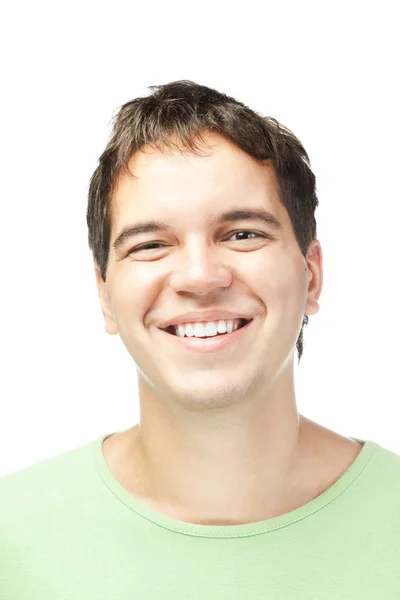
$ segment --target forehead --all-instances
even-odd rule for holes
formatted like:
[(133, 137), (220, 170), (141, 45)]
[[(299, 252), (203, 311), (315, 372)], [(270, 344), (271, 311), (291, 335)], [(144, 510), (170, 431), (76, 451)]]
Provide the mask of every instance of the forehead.
[(187, 149), (163, 148), (146, 147), (142, 150), (136, 152), (129, 162), (129, 170), (132, 176), (123, 175), (114, 192), (112, 200), (112, 219), (114, 227), (120, 227), (126, 219), (154, 216), (155, 212), (162, 211), (163, 215), (174, 217), (183, 213), (198, 217), (202, 215), (211, 216), (235, 206), (257, 205), (266, 208), (285, 221), (285, 209), (279, 200), (279, 188), (274, 167), (271, 161), (266, 160), (261, 164), (224, 137), (214, 133), (203, 134), (204, 143), (195, 140), (201, 154), (196, 154)]

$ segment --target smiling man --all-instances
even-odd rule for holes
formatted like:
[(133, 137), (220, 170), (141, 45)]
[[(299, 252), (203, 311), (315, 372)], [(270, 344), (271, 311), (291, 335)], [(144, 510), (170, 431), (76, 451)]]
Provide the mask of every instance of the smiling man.
[(349, 466), (363, 448), (358, 442), (339, 435), (297, 415), (293, 371), (294, 349), (305, 315), (316, 314), (322, 286), (322, 259), (320, 243), (313, 239), (306, 258), (301, 253), (287, 211), (280, 201), (277, 180), (270, 159), (261, 164), (222, 135), (211, 132), (203, 136), (198, 155), (180, 148), (145, 149), (135, 152), (129, 163), (130, 174), (122, 174), (112, 194), (110, 247), (105, 282), (96, 264), (97, 283), (108, 334), (119, 334), (137, 367), (141, 416), (140, 425), (104, 440), (104, 456), (120, 484), (164, 514), (197, 524), (232, 525), (259, 521), (292, 511), (328, 488)]
[[(232, 98), (188, 80), (152, 87), (152, 95), (126, 103), (118, 113), (110, 140), (91, 179), (87, 217), (96, 281), (107, 334), (119, 335), (136, 367), (141, 421), (124, 431), (106, 434), (87, 445), (8, 476), (2, 479), (5, 558), (0, 570), (0, 597), (11, 598), (170, 599), (283, 600), (308, 598), (386, 598), (400, 598), (400, 457), (370, 440), (345, 437), (306, 418), (297, 412), (294, 379), (295, 351), (300, 362), (303, 351), (303, 327), (318, 310), (323, 281), (322, 250), (316, 235), (315, 209), (318, 205), (314, 178), (305, 149), (293, 133), (270, 117), (263, 117)], [(29, 510), (18, 498), (29, 497)]]

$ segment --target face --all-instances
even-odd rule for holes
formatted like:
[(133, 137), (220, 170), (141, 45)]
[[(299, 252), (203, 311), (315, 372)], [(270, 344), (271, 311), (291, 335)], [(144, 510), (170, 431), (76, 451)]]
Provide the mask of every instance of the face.
[[(134, 176), (121, 179), (112, 199), (112, 226), (106, 284), (102, 280), (96, 264), (96, 278), (107, 333), (119, 335), (137, 367), (140, 387), (154, 396), (169, 397), (187, 407), (218, 407), (266, 392), (281, 375), (293, 368), (293, 357), (304, 314), (316, 314), (322, 285), (322, 260), (319, 242), (314, 239), (305, 260), (296, 241), (288, 214), (279, 199), (274, 169), (268, 161), (263, 167), (227, 140), (215, 134), (208, 134), (204, 157), (171, 150), (138, 152), (131, 160), (130, 169)], [(201, 312), (216, 309), (253, 319), (243, 329), (217, 338), (225, 341), (222, 347), (206, 350), (207, 341), (201, 341), (196, 349), (187, 347), (186, 341), (159, 328), (188, 312)], [(155, 220), (164, 222), (169, 229), (142, 233), (126, 238), (117, 249), (112, 246), (123, 229), (141, 222)], [(251, 217), (219, 222), (220, 215), (237, 209), (263, 211), (272, 214), (280, 227)]]

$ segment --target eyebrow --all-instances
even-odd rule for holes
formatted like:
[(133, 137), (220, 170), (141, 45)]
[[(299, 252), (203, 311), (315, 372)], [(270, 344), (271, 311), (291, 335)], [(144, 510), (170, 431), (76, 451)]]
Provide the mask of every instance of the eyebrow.
[[(278, 231), (283, 229), (281, 222), (271, 213), (262, 208), (256, 208), (252, 209), (244, 208), (230, 210), (223, 213), (218, 216), (208, 220), (208, 225), (213, 226), (220, 224), (242, 220), (251, 220), (268, 226)], [(164, 222), (151, 220), (152, 221), (139, 222), (135, 224), (124, 227), (115, 240), (113, 244), (114, 249), (118, 251), (123, 244), (129, 239), (140, 234), (160, 231), (165, 232), (171, 231), (174, 228)]]

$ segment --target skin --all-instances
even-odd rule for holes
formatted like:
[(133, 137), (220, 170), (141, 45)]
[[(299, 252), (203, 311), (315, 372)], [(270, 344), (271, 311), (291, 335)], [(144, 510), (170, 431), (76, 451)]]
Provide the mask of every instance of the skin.
[[(206, 137), (208, 156), (147, 148), (131, 157), (130, 168), (136, 177), (122, 177), (112, 199), (112, 228), (106, 284), (95, 263), (96, 280), (107, 334), (119, 336), (137, 366), (141, 423), (104, 441), (103, 452), (111, 472), (128, 491), (154, 509), (182, 521), (212, 525), (228, 525), (255, 522), (283, 514), (305, 504), (331, 486), (351, 464), (363, 446), (305, 418), (297, 412), (294, 379), (295, 346), (304, 316), (317, 314), (323, 281), (322, 252), (318, 239), (312, 240), (306, 259), (302, 256), (287, 212), (279, 199), (274, 168), (268, 161), (263, 167), (223, 137), (210, 132)], [(255, 319), (238, 345), (208, 354), (189, 353), (157, 327), (176, 314), (212, 308), (224, 308), (253, 315)], [(274, 214), (284, 227), (280, 233), (258, 222), (243, 221), (210, 227), (206, 220), (218, 213), (237, 207), (262, 207)], [(171, 224), (174, 231), (143, 234), (126, 242), (118, 255), (111, 244), (125, 225), (156, 218)], [(167, 245), (130, 254), (132, 247), (151, 242)], [(232, 237), (232, 232), (245, 230), (270, 235), (270, 239), (250, 235)]]

